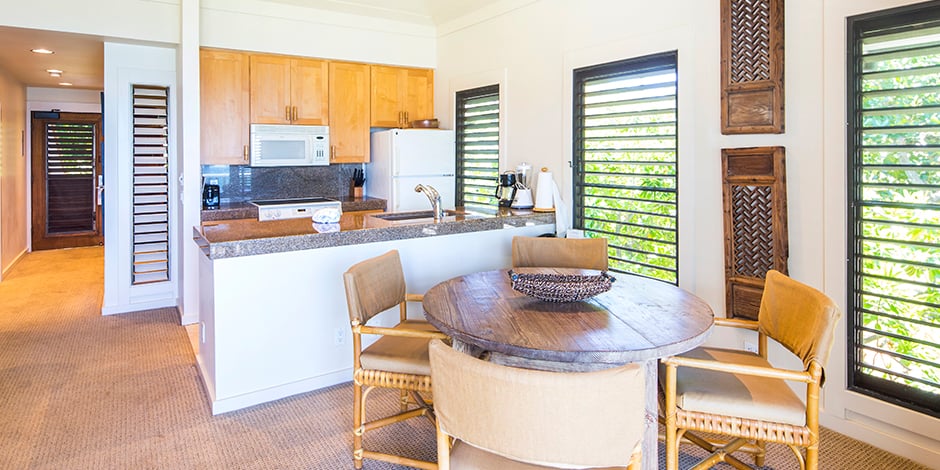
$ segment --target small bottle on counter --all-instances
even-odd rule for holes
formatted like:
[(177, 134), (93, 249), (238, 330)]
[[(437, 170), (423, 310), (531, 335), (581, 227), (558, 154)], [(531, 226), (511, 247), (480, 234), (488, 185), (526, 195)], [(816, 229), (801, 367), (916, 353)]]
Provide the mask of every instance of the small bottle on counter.
[(213, 178), (214, 179), (207, 179), (203, 189), (203, 209), (218, 209), (220, 204), (220, 189), (218, 184), (218, 180)]

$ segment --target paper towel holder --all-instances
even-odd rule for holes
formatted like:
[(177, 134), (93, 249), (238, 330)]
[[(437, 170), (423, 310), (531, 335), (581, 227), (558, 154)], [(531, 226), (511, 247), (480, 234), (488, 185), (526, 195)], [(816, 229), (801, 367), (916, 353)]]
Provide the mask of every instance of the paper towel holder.
[[(547, 167), (542, 167), (537, 179), (538, 185), (536, 189), (536, 198), (535, 205), (531, 210), (535, 212), (555, 212), (554, 204), (548, 207), (540, 207), (540, 203), (546, 200), (547, 196), (549, 200), (553, 200), (552, 195), (555, 187), (545, 187), (545, 182), (546, 180), (554, 186), (554, 182), (551, 177)], [(543, 174), (548, 174), (548, 177), (542, 177)], [(548, 190), (548, 195), (544, 194)]]

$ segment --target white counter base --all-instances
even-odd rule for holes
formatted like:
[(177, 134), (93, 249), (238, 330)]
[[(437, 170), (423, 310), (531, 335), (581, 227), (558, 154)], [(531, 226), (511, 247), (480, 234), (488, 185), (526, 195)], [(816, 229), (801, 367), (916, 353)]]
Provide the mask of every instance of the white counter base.
[[(473, 272), (509, 267), (511, 262), (511, 238), (517, 235), (534, 236), (555, 231), (553, 224), (468, 233), (210, 260), (203, 256), (200, 261), (200, 339), (198, 359), (199, 369), (215, 415), (352, 380), (351, 334), (341, 273), (353, 264), (397, 248), (400, 252), (409, 293), (422, 293), (442, 280)], [(397, 309), (380, 315), (378, 324), (389, 326), (397, 322)], [(423, 319), (420, 305), (412, 305), (408, 315)]]

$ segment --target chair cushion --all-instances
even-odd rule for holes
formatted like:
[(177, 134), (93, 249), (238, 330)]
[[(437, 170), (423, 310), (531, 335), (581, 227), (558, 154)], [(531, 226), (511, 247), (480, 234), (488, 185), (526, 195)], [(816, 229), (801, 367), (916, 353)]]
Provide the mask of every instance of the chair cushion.
[[(542, 470), (555, 469), (564, 467), (548, 467), (540, 465), (531, 464), (509, 459), (486, 451), (458, 440), (451, 450), (451, 454), (450, 465), (453, 470), (491, 470), (495, 469), (504, 470)], [(604, 467), (597, 470), (610, 470), (621, 469), (624, 467)]]
[[(806, 414), (804, 402), (795, 394), (785, 380), (727, 373), (680, 366), (677, 370), (677, 407), (683, 410), (701, 412), (804, 426)], [(714, 348), (698, 348), (681, 355), (687, 357), (756, 366), (773, 367), (769, 362), (756, 354), (744, 351)]]
[[(363, 350), (360, 356), (360, 361), (363, 369), (379, 370), (391, 372), (421, 375), (430, 375), (428, 348), (429, 339), (392, 336), (382, 336), (374, 343)], [(436, 331), (435, 327), (427, 322), (418, 320), (407, 320), (394, 327), (398, 328), (428, 331)]]

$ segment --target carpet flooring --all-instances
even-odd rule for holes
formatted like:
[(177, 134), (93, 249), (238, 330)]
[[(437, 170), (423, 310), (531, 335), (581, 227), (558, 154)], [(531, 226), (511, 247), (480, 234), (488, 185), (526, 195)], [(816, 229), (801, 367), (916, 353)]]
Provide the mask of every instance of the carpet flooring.
[[(190, 343), (174, 309), (161, 309), (111, 316), (101, 316), (103, 253), (98, 247), (35, 252), (26, 256), (0, 284), (0, 469), (351, 469), (352, 389), (348, 383), (213, 417), (199, 379)], [(828, 430), (822, 432), (821, 469), (921, 469), (928, 468)], [(398, 424), (367, 435), (367, 445), (390, 452), (434, 460), (434, 428), (424, 419)], [(789, 469), (798, 467), (788, 449), (771, 445), (765, 469)], [(380, 390), (373, 393), (370, 410), (394, 410), (397, 394)], [(392, 470), (404, 467), (366, 460), (366, 470)], [(683, 454), (683, 467), (690, 465), (691, 455)]]

